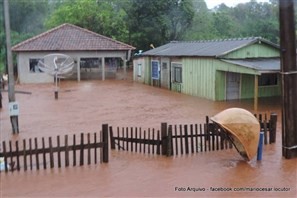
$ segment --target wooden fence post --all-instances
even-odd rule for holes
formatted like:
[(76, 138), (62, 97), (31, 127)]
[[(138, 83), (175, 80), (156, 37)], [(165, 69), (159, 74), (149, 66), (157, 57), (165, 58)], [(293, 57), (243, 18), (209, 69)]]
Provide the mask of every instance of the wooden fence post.
[(108, 163), (109, 159), (109, 155), (108, 148), (109, 150), (108, 138), (108, 124), (104, 124), (102, 125), (103, 145), (104, 143), (103, 148), (103, 161), (104, 163)]
[(277, 120), (277, 114), (275, 113), (271, 113), (270, 117), (269, 132), (269, 143), (272, 144), (270, 143), (275, 143), (276, 141), (276, 136)]
[(172, 125), (169, 125), (168, 129), (167, 144), (167, 156), (171, 156), (173, 155), (173, 151), (172, 144), (173, 146), (172, 141)]
[(167, 155), (168, 142), (167, 141), (168, 134), (167, 133), (167, 123), (161, 123), (161, 143), (162, 151), (162, 155)]

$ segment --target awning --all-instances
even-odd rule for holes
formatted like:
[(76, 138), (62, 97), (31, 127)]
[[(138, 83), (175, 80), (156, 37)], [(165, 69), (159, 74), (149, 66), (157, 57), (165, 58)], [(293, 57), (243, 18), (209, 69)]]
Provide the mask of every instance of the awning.
[(222, 61), (240, 66), (249, 68), (257, 70), (261, 73), (272, 73), (279, 72), (280, 70), (280, 59), (278, 58), (258, 58), (254, 59), (219, 59)]

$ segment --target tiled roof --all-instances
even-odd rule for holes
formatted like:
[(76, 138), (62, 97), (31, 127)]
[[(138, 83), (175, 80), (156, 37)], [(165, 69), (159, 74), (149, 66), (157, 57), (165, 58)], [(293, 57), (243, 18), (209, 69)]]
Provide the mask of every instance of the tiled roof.
[(253, 37), (249, 38), (231, 39), (218, 40), (196, 41), (178, 41), (180, 42), (175, 41), (142, 53), (142, 55), (147, 56), (190, 56), (211, 57), (219, 57), (236, 50), (249, 45), (259, 42), (265, 43), (273, 47), (278, 48), (278, 46), (271, 42), (260, 37)]
[(13, 46), (12, 50), (17, 52), (20, 51), (80, 51), (103, 50), (126, 50), (135, 49), (134, 47), (107, 37), (88, 30), (71, 24), (66, 23), (29, 39), (22, 42), (14, 46)]

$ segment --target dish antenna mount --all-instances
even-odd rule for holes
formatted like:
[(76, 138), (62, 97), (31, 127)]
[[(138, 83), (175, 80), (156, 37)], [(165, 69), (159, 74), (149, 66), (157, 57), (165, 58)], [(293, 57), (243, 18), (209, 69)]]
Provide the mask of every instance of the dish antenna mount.
[(49, 54), (45, 56), (38, 62), (38, 67), (41, 71), (46, 73), (54, 77), (55, 79), (55, 99), (58, 99), (58, 79), (65, 78), (72, 75), (73, 71), (74, 62), (73, 58), (67, 55), (63, 54)]

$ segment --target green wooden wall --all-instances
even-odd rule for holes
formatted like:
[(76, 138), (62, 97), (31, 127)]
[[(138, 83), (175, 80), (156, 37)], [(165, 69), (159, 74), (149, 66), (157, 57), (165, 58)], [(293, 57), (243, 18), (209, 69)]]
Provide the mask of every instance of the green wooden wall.
[[(227, 63), (215, 58), (191, 57), (170, 57), (170, 68), (172, 62), (177, 62), (182, 64), (182, 84), (171, 83), (171, 90), (194, 96), (198, 96), (212, 100), (225, 100), (226, 96), (226, 72), (233, 72), (241, 74), (241, 84), (240, 91), (242, 99), (253, 98), (254, 96), (254, 76), (260, 74), (257, 70), (228, 63)], [(279, 50), (264, 43), (257, 43), (229, 53), (220, 58), (246, 58), (269, 57), (279, 57)], [(259, 97), (264, 97), (280, 95), (280, 85), (276, 86), (259, 87)], [(145, 57), (145, 84), (152, 85), (151, 76), (151, 60), (160, 59), (160, 57)]]
[(226, 72), (222, 71), (216, 71), (215, 86), (215, 99), (216, 101), (220, 101), (225, 100), (226, 96)]
[(215, 60), (208, 58), (184, 58), (182, 61), (183, 69), (182, 73), (183, 79), (182, 88), (181, 92), (187, 94), (195, 96), (198, 96), (214, 100), (215, 98), (215, 72), (213, 62)]
[(228, 54), (223, 56), (223, 58), (247, 58), (272, 57), (279, 57), (280, 55), (279, 50), (276, 48), (271, 47), (266, 44), (258, 44), (260, 43), (252, 45), (251, 45), (237, 50)]

